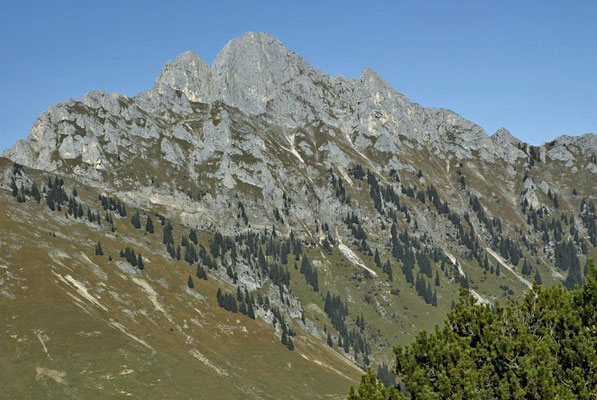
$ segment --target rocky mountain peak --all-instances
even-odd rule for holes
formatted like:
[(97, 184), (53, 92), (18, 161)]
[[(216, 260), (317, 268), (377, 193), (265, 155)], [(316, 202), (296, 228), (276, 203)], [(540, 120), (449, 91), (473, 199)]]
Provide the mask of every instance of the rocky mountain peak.
[(497, 140), (510, 141), (518, 141), (506, 128), (502, 127), (501, 126), (491, 137)]
[(372, 90), (388, 90), (395, 91), (374, 69), (370, 67), (366, 67), (363, 71), (361, 75), (358, 80), (360, 82)]
[[(316, 69), (299, 55), (289, 50), (277, 39), (265, 33), (250, 32), (228, 42), (210, 67), (193, 51), (185, 52), (166, 64), (157, 78), (154, 88), (132, 98), (100, 91), (91, 92), (81, 100), (70, 100), (51, 107), (38, 118), (28, 138), (3, 154), (27, 166), (48, 170), (59, 170), (68, 164), (83, 175), (99, 178), (98, 171), (108, 169), (133, 149), (146, 158), (156, 142), (161, 150), (155, 162), (168, 161), (178, 166), (220, 157), (219, 149), (225, 147), (219, 140), (232, 140), (231, 122), (257, 118), (264, 125), (261, 129), (272, 129), (272, 139), (301, 162), (311, 156), (328, 164), (337, 163), (348, 164), (349, 153), (367, 157), (389, 157), (395, 165), (399, 165), (398, 156), (409, 157), (407, 148), (429, 149), (433, 154), (461, 159), (480, 157), (483, 161), (505, 160), (509, 165), (527, 156), (524, 144), (503, 128), (490, 137), (481, 127), (448, 110), (422, 107), (395, 90), (371, 68), (366, 68), (357, 79), (334, 78)], [(594, 134), (581, 137), (557, 139), (537, 154), (544, 158), (548, 153), (551, 157), (568, 163), (580, 153), (596, 149)], [(254, 146), (246, 150), (253, 158), (262, 160), (264, 156)], [(247, 138), (246, 132), (254, 133), (252, 128), (242, 127), (242, 138)], [(230, 177), (226, 186), (235, 186)], [(318, 142), (307, 143), (307, 137)], [(341, 154), (337, 146), (343, 147)]]
[(170, 61), (165, 65), (156, 81), (155, 88), (162, 94), (167, 87), (184, 93), (190, 101), (199, 102), (209, 102), (209, 66), (201, 59), (199, 55), (192, 51), (188, 51), (179, 55), (174, 63)]
[(316, 75), (313, 67), (297, 54), (287, 50), (280, 41), (265, 33), (248, 33), (229, 42), (217, 56), (212, 69), (212, 100), (218, 100), (230, 105), (236, 107), (249, 114), (263, 114), (269, 108), (275, 116), (292, 125), (290, 120), (291, 114), (301, 108), (296, 102), (313, 103), (314, 82), (313, 75)]

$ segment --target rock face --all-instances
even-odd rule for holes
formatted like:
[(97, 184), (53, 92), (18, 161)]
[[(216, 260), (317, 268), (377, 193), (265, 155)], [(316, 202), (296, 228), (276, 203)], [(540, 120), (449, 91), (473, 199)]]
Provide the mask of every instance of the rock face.
[[(4, 156), (18, 163), (38, 169), (75, 175), (110, 192), (115, 192), (141, 206), (168, 205), (168, 212), (189, 224), (234, 233), (252, 227), (277, 226), (282, 232), (297, 231), (314, 242), (320, 241), (320, 223), (340, 224), (346, 213), (355, 207), (335, 197), (329, 172), (343, 178), (349, 189), (354, 184), (346, 171), (358, 164), (398, 192), (410, 186), (434, 186), (453, 210), (468, 211), (461, 192), (481, 198), (488, 210), (517, 210), (525, 200), (536, 209), (543, 202), (534, 189), (533, 179), (523, 180), (524, 173), (535, 174), (565, 195), (582, 182), (594, 188), (597, 136), (561, 137), (540, 147), (528, 146), (503, 129), (490, 136), (480, 127), (448, 110), (423, 108), (389, 86), (374, 70), (366, 69), (358, 79), (333, 78), (317, 70), (297, 54), (286, 49), (281, 42), (267, 34), (248, 33), (227, 43), (210, 68), (197, 54), (188, 51), (164, 66), (153, 88), (132, 98), (98, 91), (89, 93), (81, 100), (70, 100), (51, 107), (38, 118), (28, 139), (4, 152)], [(408, 221), (445, 247), (451, 240), (427, 222), (430, 213), (420, 204), (414, 204)], [(364, 206), (364, 199), (354, 198), (373, 238), (383, 238), (377, 224), (389, 215)], [(250, 217), (239, 218), (239, 207)]]

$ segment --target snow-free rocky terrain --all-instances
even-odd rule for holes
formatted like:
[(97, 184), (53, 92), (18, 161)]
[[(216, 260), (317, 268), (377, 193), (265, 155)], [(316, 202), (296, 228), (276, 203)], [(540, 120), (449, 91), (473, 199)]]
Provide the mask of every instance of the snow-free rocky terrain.
[(27, 138), (4, 152), (0, 164), (0, 338), (1, 398), (261, 398), (343, 398), (365, 368), (391, 362), (392, 344), (409, 342), (418, 331), (439, 325), (464, 286), (485, 304), (515, 300), (534, 284), (574, 286), (583, 282), (587, 257), (596, 256), (597, 135), (563, 136), (537, 147), (521, 142), (503, 128), (491, 135), (450, 110), (425, 108), (410, 101), (369, 68), (359, 78), (329, 77), (267, 34), (248, 33), (228, 43), (210, 67), (191, 51), (164, 65), (153, 88), (134, 97), (96, 91), (51, 107), (39, 117)]

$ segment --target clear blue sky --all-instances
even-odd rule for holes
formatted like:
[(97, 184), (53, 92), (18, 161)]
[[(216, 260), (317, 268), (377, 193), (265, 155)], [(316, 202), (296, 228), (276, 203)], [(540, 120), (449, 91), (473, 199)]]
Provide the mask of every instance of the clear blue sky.
[(210, 64), (227, 41), (247, 31), (264, 31), (276, 36), (290, 49), (302, 55), (317, 68), (332, 75), (359, 76), (365, 66), (371, 66), (396, 89), (424, 106), (449, 108), (482, 126), (490, 133), (503, 126), (523, 140), (537, 144), (561, 135), (597, 132), (597, 1), (357, 1), (188, 1), (80, 1), (4, 2), (0, 16), (0, 150), (9, 147), (18, 139), (26, 137), (36, 117), (50, 105), (71, 98), (80, 98), (88, 91), (97, 89), (133, 95), (150, 88), (165, 62), (186, 50), (194, 50)]

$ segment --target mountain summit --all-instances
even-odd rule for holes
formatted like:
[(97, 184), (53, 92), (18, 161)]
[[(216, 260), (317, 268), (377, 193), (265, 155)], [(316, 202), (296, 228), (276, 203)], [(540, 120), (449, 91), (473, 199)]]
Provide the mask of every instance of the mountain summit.
[[(505, 140), (499, 135), (490, 137), (478, 126), (447, 110), (427, 109), (413, 103), (403, 95), (395, 91), (374, 71), (367, 67), (358, 79), (333, 78), (315, 69), (299, 55), (286, 49), (280, 41), (266, 33), (248, 33), (229, 42), (220, 52), (211, 68), (193, 51), (182, 53), (174, 62), (168, 62), (159, 75), (154, 88), (132, 99), (117, 95), (108, 95), (102, 92), (92, 92), (81, 101), (72, 101), (54, 106), (38, 119), (28, 141), (20, 142), (12, 149), (5, 152), (6, 156), (20, 161), (24, 164), (50, 170), (57, 168), (60, 162), (52, 163), (46, 153), (58, 150), (63, 141), (48, 137), (44, 149), (31, 144), (47, 134), (46, 130), (55, 130), (55, 123), (44, 121), (52, 114), (65, 114), (68, 103), (111, 109), (115, 117), (126, 103), (127, 112), (156, 114), (171, 124), (176, 122), (176, 117), (169, 119), (166, 114), (174, 112), (183, 117), (193, 114), (192, 103), (209, 104), (220, 103), (236, 109), (250, 116), (258, 115), (285, 128), (291, 129), (322, 122), (349, 138), (350, 145), (362, 148), (373, 145), (379, 150), (393, 152), (400, 148), (400, 136), (404, 136), (433, 149), (435, 153), (455, 152), (459, 157), (471, 158), (471, 151), (478, 151), (484, 159), (523, 157), (514, 147), (511, 140)], [(591, 135), (576, 142), (581, 146), (594, 150), (597, 146), (595, 137)], [(92, 149), (92, 160), (99, 169), (106, 162), (95, 158), (97, 151)], [(99, 131), (95, 136), (106, 136), (105, 132)], [(93, 131), (94, 126), (80, 128)], [(157, 128), (151, 124), (144, 130)], [(51, 149), (52, 142), (59, 148)], [(129, 102), (134, 110), (128, 110)], [(557, 145), (563, 139), (555, 139)]]

